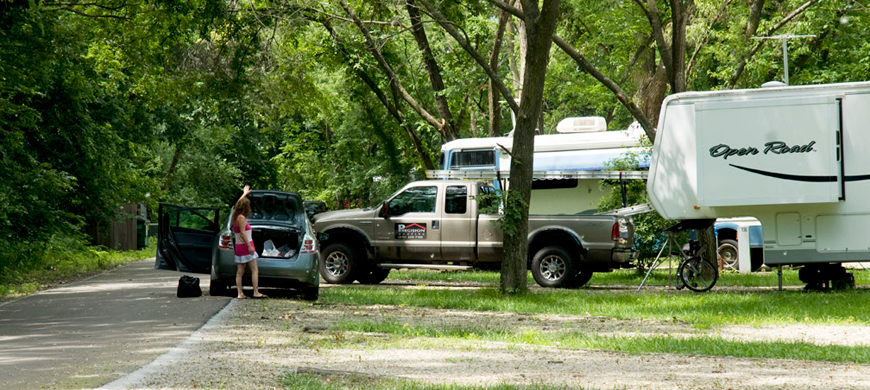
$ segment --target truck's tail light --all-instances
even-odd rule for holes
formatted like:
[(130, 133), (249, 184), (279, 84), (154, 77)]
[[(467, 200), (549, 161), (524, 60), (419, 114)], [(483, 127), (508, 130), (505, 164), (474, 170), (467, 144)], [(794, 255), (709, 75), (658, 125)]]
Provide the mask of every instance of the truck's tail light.
[(231, 249), (232, 236), (230, 235), (221, 235), (219, 239), (219, 246), (218, 244), (219, 249)]
[(306, 234), (303, 239), (302, 247), (300, 253), (301, 254), (309, 254), (316, 253), (317, 248), (316, 247), (316, 240), (307, 234)]
[(624, 218), (618, 218), (614, 223), (612, 229), (611, 237), (613, 241), (618, 241), (621, 239), (629, 239), (629, 221)]

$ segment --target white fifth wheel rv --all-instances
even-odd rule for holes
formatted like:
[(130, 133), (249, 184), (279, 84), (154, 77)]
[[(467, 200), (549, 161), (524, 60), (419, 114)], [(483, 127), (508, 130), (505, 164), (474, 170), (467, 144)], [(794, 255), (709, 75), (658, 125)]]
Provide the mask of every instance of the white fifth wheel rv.
[(854, 283), (840, 263), (870, 260), (870, 82), (807, 86), (783, 86), (746, 90), (680, 93), (668, 97), (663, 104), (649, 172), (648, 191), (653, 207), (664, 217), (670, 219), (709, 220), (722, 217), (754, 216), (763, 224), (764, 259), (767, 265), (804, 265), (799, 277), (810, 287)]

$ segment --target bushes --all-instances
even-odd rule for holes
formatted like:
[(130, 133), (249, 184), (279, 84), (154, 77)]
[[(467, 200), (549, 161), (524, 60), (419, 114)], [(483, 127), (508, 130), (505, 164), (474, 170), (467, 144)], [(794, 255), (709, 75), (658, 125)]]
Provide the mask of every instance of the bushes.
[(131, 262), (153, 257), (156, 252), (156, 243), (139, 251), (108, 251), (98, 247), (88, 246), (83, 236), (55, 236), (44, 242), (22, 242), (14, 244), (0, 240), (0, 300), (33, 293), (49, 285), (95, 272), (108, 269)]

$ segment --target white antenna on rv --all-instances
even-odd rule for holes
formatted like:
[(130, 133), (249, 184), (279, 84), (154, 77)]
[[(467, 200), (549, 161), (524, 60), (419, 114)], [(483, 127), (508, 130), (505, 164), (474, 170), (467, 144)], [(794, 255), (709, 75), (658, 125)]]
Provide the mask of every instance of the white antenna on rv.
[(791, 38), (803, 38), (816, 37), (816, 35), (799, 35), (783, 34), (785, 35), (780, 35), (768, 37), (753, 37), (750, 39), (759, 40), (767, 40), (778, 39), (782, 41), (783, 58), (784, 66), (784, 81), (785, 85), (789, 85), (789, 76), (788, 59), (787, 44), (787, 40)]

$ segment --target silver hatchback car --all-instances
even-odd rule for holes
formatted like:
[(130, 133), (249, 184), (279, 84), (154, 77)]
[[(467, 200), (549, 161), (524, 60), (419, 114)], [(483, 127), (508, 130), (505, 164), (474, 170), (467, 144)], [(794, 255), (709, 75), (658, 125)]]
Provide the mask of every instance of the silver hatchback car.
[[(258, 256), (259, 287), (291, 288), (300, 291), (306, 300), (316, 300), (319, 296), (319, 246), (311, 225), (305, 213), (300, 196), (294, 193), (263, 190), (254, 190), (248, 196), (251, 202), (252, 215), (247, 219), (252, 228), (252, 236)], [(211, 273), (209, 295), (226, 295), (235, 284), (236, 266), (234, 261), (233, 240), (230, 216), (220, 223), (217, 208), (195, 208), (164, 204), (159, 207), (158, 244), (155, 268), (197, 273)], [(250, 274), (247, 270), (242, 284), (251, 285)]]

